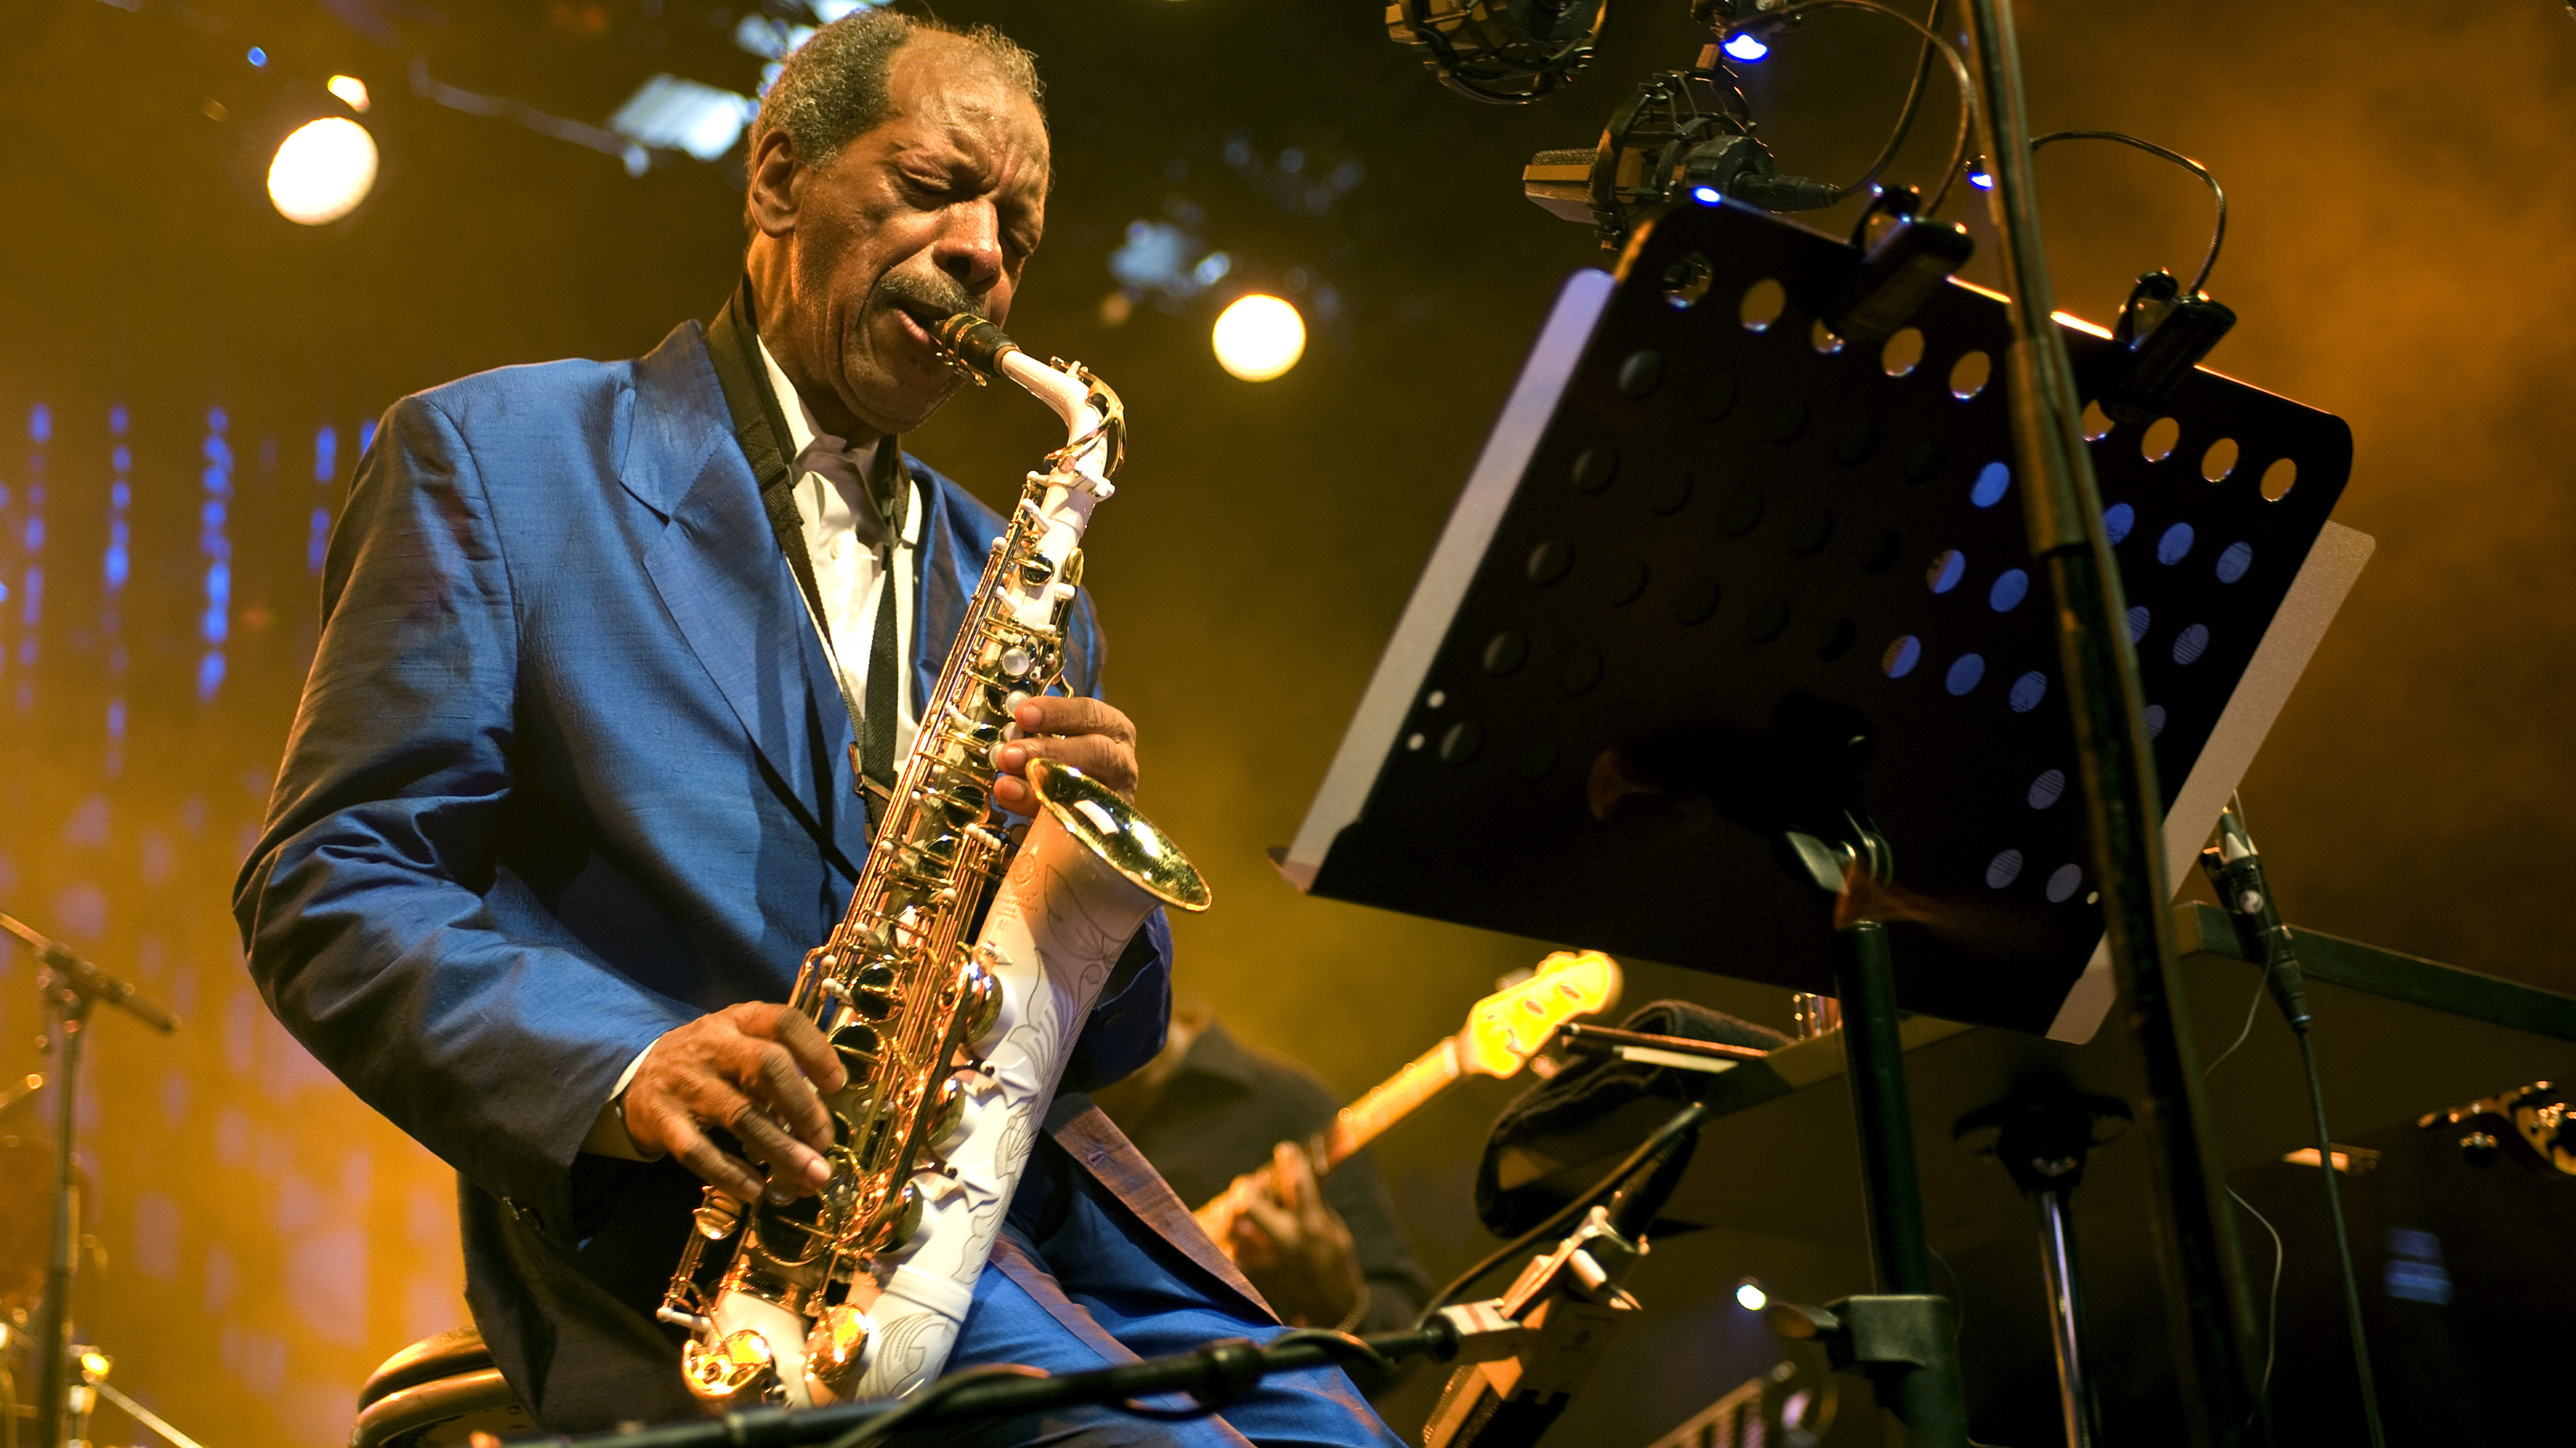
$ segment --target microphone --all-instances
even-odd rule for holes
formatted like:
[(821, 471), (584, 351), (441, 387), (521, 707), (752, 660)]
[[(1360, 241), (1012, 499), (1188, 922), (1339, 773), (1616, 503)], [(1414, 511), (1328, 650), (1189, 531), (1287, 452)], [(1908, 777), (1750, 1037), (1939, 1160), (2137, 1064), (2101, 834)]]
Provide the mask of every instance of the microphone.
[(1843, 193), (1831, 183), (1780, 173), (1772, 151), (1754, 134), (1749, 107), (1711, 46), (1704, 50), (1695, 68), (1649, 75), (1616, 109), (1595, 148), (1541, 151), (1523, 171), (1524, 192), (1533, 203), (1567, 220), (1591, 221), (1606, 250), (1623, 246), (1637, 212), (1660, 212), (1691, 198), (1707, 205), (1729, 197), (1771, 211), (1813, 210), (1835, 204)]
[(35, 953), (42, 968), (52, 977), (50, 988), (82, 1002), (102, 1002), (122, 1008), (156, 1030), (165, 1033), (175, 1031), (179, 1023), (175, 1016), (140, 994), (138, 988), (78, 956), (67, 947), (1, 912), (0, 930), (16, 936)]
[(1449, 90), (1489, 104), (1524, 104), (1563, 86), (1589, 62), (1606, 12), (1606, 0), (1391, 0), (1385, 11), (1389, 38), (1423, 53), (1423, 63)]

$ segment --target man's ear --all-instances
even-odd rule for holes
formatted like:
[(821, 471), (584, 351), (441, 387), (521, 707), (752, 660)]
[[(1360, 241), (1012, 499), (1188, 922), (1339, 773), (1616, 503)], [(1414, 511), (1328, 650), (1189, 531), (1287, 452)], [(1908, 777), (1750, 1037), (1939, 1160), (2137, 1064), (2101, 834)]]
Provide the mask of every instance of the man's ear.
[(793, 184), (803, 168), (794, 151), (793, 139), (783, 127), (762, 133), (747, 164), (749, 183), (746, 209), (749, 221), (758, 232), (773, 237), (782, 237), (794, 231), (798, 204)]

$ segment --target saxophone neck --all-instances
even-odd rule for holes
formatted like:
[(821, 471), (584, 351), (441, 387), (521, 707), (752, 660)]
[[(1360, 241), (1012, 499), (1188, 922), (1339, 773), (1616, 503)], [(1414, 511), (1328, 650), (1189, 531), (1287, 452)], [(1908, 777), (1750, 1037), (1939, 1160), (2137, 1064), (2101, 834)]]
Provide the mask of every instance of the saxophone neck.
[(1123, 461), (1126, 428), (1123, 404), (1114, 390), (1080, 363), (1040, 362), (995, 325), (974, 314), (961, 312), (942, 322), (933, 334), (952, 365), (980, 384), (994, 376), (1006, 376), (1055, 411), (1067, 428), (1067, 444), (1048, 458), (1055, 469), (1079, 474), (1096, 485), (1105, 485)]

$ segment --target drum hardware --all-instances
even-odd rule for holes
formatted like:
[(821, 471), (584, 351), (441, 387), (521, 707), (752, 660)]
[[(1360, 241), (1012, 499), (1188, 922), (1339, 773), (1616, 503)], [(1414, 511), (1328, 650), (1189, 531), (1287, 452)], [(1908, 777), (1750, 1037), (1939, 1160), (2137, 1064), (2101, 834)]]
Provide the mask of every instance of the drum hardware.
[(35, 1431), (28, 1448), (86, 1448), (87, 1419), (101, 1395), (183, 1448), (197, 1448), (194, 1443), (105, 1381), (112, 1360), (93, 1347), (77, 1347), (72, 1343), (70, 1310), (77, 1255), (86, 1242), (79, 1229), (80, 1186), (75, 1150), (79, 1072), (92, 1009), (101, 1002), (118, 1007), (164, 1035), (176, 1030), (179, 1020), (127, 982), (88, 962), (67, 947), (2, 912), (0, 930), (19, 939), (38, 959), (37, 985), (52, 1023), (48, 1045), (57, 1058), (51, 1080), (57, 1112), (53, 1152), (51, 1232), (40, 1305), (32, 1331), (36, 1348), (36, 1380), (32, 1406)]

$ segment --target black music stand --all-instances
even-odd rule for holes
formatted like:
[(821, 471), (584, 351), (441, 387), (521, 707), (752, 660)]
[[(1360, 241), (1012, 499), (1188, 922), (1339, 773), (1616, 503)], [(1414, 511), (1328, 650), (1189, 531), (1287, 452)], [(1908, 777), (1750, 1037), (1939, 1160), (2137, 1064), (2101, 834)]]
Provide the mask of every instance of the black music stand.
[[(2000, 376), (2010, 332), (2002, 299), (1967, 285), (1944, 286), (1885, 347), (1842, 346), (1815, 321), (1850, 282), (1856, 251), (1768, 215), (1727, 203), (1679, 208), (1634, 244), (1617, 279), (1583, 272), (1566, 286), (1423, 576), (1281, 871), (1310, 893), (1843, 996), (1881, 1285), (1917, 1295), (1928, 1287), (1895, 1023), (1899, 1009), (2081, 1041), (2106, 1015), (2112, 992), (2045, 580), (2032, 576)], [(2096, 456), (2149, 698), (2175, 878), (2237, 781), (2368, 553), (2369, 541), (2327, 521), (2350, 467), (2350, 432), (2337, 418), (2200, 371), (2176, 391), (2171, 420), (2106, 430)], [(2120, 360), (2107, 334), (2067, 322), (2067, 343), (2090, 395)]]

